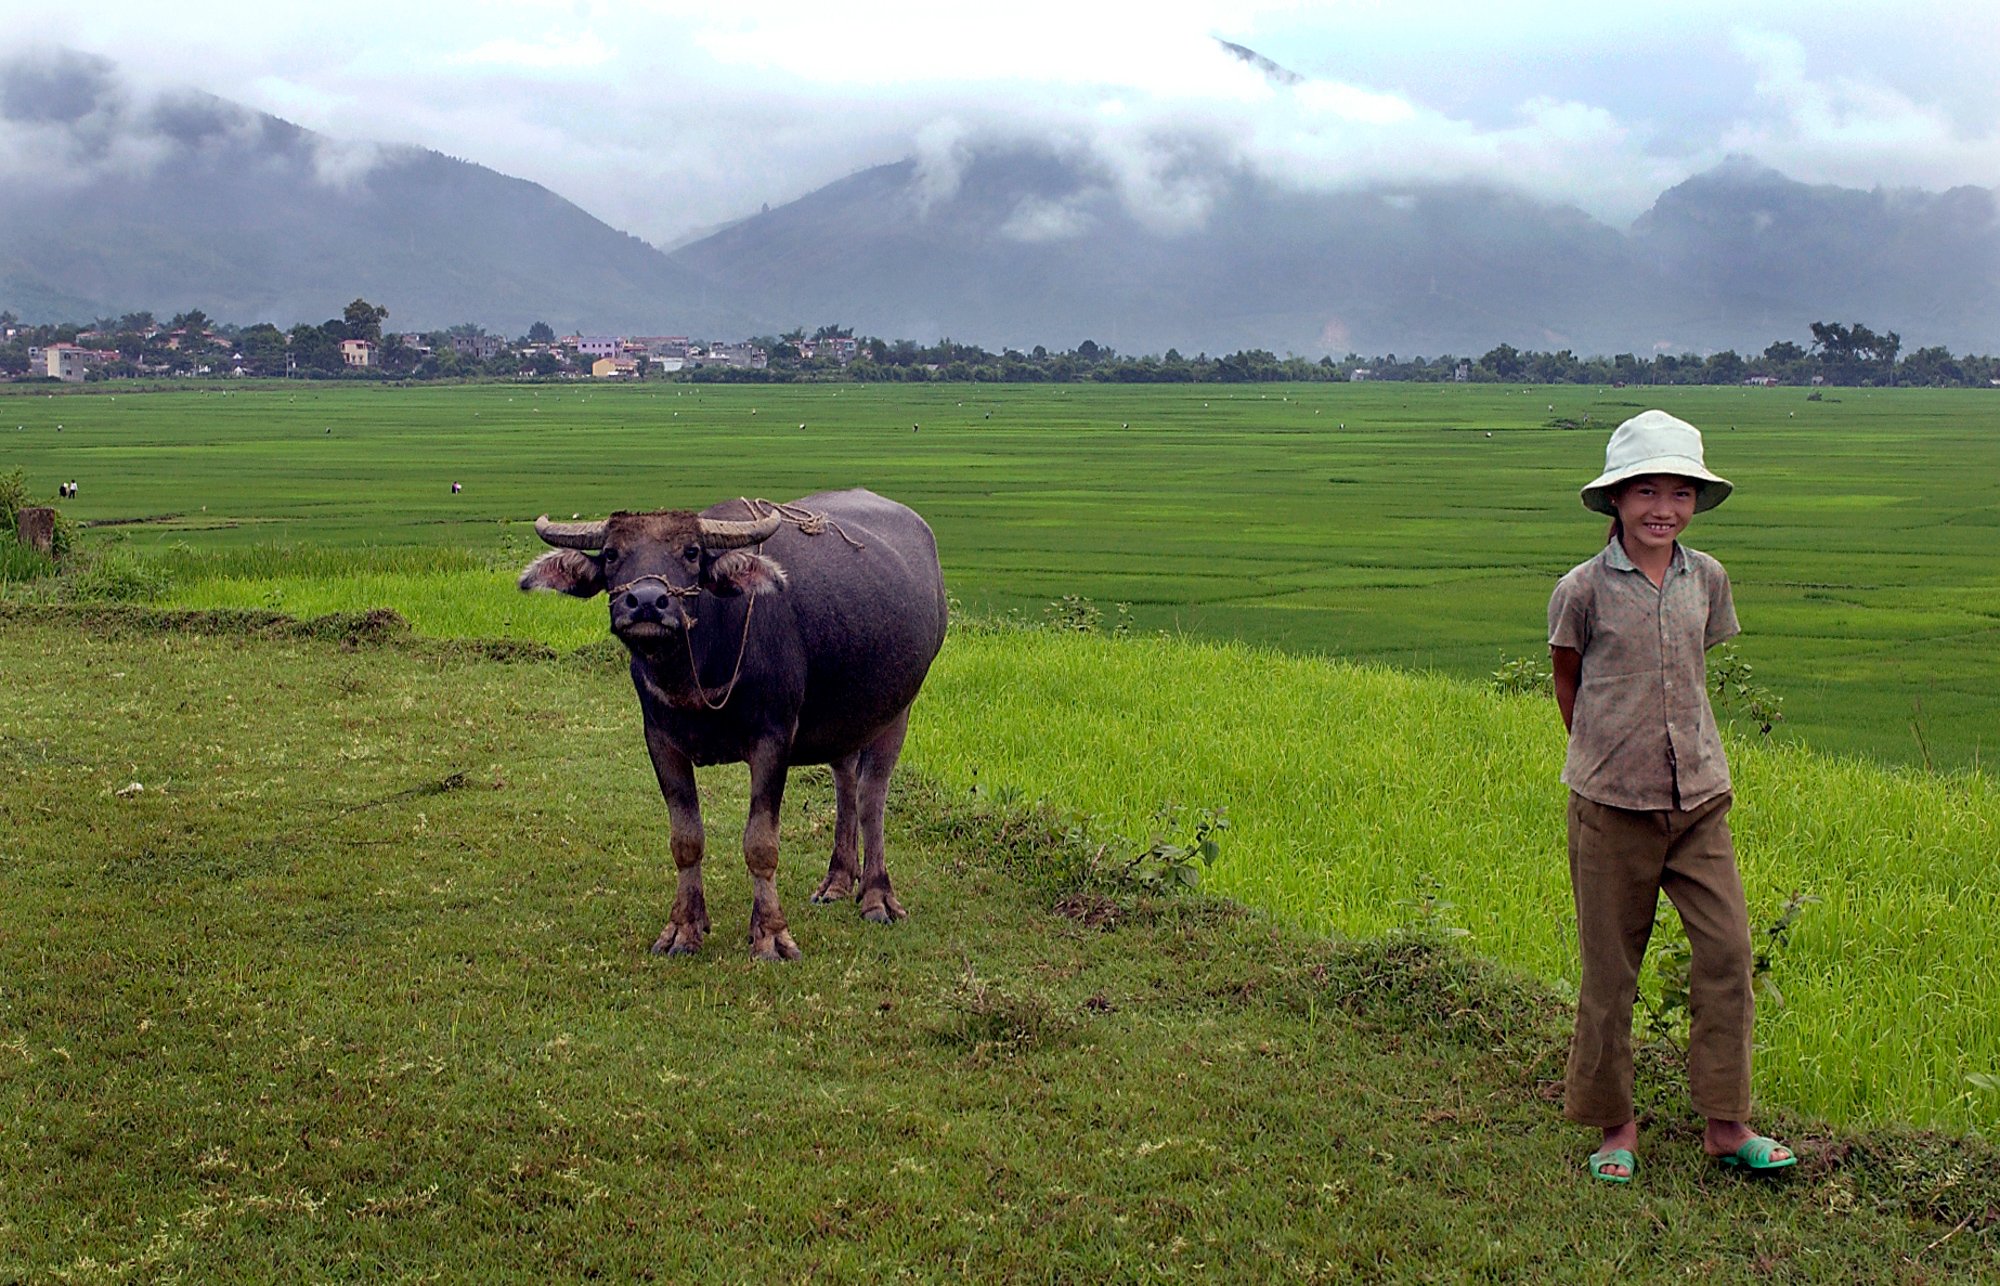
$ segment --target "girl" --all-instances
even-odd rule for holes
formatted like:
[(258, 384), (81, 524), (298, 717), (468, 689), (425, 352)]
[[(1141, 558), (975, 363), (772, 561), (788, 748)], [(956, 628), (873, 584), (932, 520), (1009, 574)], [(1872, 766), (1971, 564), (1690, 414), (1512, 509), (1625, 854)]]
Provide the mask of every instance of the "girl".
[(1729, 772), (1706, 693), (1705, 651), (1739, 632), (1727, 576), (1719, 561), (1677, 543), (1693, 514), (1721, 504), (1733, 486), (1705, 468), (1700, 431), (1663, 411), (1649, 410), (1619, 425), (1609, 442), (1604, 473), (1580, 491), (1584, 506), (1613, 517), (1606, 547), (1560, 580), (1549, 605), (1549, 637), (1558, 705), (1570, 736), (1562, 779), (1569, 787), (1569, 856), (1583, 970), (1566, 1078), (1565, 1116), (1603, 1132), (1587, 1168), (1600, 1181), (1628, 1183), (1636, 1169), (1631, 1022), (1639, 971), (1662, 890), (1680, 915), (1691, 946), (1688, 1069), (1693, 1106), (1707, 1118), (1703, 1149), (1729, 1165), (1761, 1172), (1795, 1164), (1789, 1149), (1749, 1129), (1752, 1010), (1752, 951), (1747, 912), (1726, 817), (1732, 801)]

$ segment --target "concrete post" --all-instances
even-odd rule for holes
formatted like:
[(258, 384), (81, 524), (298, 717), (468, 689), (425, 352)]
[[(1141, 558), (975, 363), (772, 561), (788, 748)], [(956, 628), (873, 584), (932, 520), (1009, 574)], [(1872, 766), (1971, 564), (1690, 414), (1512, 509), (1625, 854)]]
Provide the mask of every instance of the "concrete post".
[(56, 511), (48, 507), (22, 507), (16, 515), (18, 541), (45, 554), (52, 554)]

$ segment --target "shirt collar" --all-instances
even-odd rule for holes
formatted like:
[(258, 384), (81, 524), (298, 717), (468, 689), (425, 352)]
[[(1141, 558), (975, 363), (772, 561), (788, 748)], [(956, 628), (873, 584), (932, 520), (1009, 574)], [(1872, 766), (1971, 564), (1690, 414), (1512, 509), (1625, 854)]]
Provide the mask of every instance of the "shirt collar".
[[(1635, 572), (1639, 571), (1624, 549), (1620, 540), (1614, 539), (1608, 541), (1602, 556), (1609, 567), (1615, 570)], [(1684, 548), (1676, 540), (1668, 569), (1669, 573), (1685, 572), (1687, 566)]]

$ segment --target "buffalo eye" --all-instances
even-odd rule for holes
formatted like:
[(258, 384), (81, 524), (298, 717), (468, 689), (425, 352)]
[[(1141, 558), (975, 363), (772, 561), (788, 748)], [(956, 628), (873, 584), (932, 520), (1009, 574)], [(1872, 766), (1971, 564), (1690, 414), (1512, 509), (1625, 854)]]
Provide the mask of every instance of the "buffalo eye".
[(694, 544), (689, 544), (683, 551), (683, 558), (690, 562), (698, 561), (701, 550), (699, 546)]
[(621, 552), (614, 548), (607, 548), (602, 551), (604, 561), (608, 564), (617, 562), (621, 556)]

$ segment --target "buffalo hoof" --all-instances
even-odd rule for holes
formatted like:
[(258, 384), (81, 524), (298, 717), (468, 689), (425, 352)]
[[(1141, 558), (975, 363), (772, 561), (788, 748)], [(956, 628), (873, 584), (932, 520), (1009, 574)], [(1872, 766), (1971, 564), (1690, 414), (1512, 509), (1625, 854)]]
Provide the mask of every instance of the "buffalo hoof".
[(844, 872), (836, 874), (830, 873), (812, 896), (811, 901), (817, 904), (825, 904), (841, 902), (853, 897), (853, 888), (852, 877)]
[(703, 940), (703, 931), (700, 926), (692, 924), (669, 924), (649, 950), (652, 954), (675, 956), (691, 955), (699, 950)]
[(908, 917), (907, 913), (892, 893), (883, 893), (877, 898), (864, 895), (861, 906), (861, 913), (864, 919), (876, 924), (890, 924)]
[(771, 962), (798, 960), (802, 953), (787, 929), (764, 939), (751, 941), (750, 952), (753, 959)]

